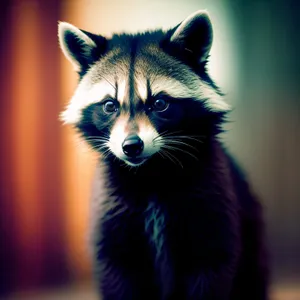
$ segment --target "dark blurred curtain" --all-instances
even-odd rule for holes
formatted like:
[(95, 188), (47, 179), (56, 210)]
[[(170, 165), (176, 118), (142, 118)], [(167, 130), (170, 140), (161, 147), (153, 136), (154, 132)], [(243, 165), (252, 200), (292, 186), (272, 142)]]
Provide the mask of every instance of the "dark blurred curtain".
[(59, 50), (57, 44), (57, 22), (60, 17), (60, 1), (56, 0), (47, 1), (39, 0), (26, 1), (20, 0), (13, 1), (1, 1), (0, 15), (1, 29), (0, 55), (1, 69), (0, 134), (1, 138), (0, 159), (1, 168), (0, 179), (0, 236), (1, 240), (0, 253), (1, 272), (0, 295), (14, 288), (20, 289), (60, 283), (68, 278), (63, 227), (62, 223), (64, 219), (63, 194), (61, 179), (61, 125), (58, 121), (58, 115), (60, 108), (60, 83)]
[(234, 125), (228, 135), (230, 147), (246, 168), (259, 195), (265, 207), (273, 269), (273, 281), (278, 282), (300, 281), (300, 131), (300, 40), (299, 36), (300, 28), (299, 14), (300, 2), (296, 0), (262, 0), (252, 1), (236, 0), (227, 2), (236, 36), (235, 41), (238, 50), (236, 60), (239, 71), (239, 80), (237, 87), (239, 94), (235, 110), (232, 115)]

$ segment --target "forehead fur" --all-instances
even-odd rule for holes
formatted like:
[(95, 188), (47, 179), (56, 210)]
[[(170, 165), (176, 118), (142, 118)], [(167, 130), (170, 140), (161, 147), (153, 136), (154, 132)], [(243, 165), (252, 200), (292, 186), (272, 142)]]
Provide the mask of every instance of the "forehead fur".
[(175, 58), (169, 55), (160, 47), (159, 42), (162, 38), (163, 34), (160, 30), (156, 32), (136, 35), (116, 35), (109, 42), (109, 50), (107, 54), (92, 65), (83, 76), (68, 106), (61, 116), (64, 122), (74, 124), (80, 121), (83, 109), (90, 105), (101, 101), (106, 97), (112, 97), (120, 102), (129, 101), (131, 97), (137, 97), (143, 101), (147, 99), (150, 90), (153, 95), (163, 92), (175, 98), (191, 98), (195, 100), (204, 101), (208, 109), (218, 111), (227, 111), (229, 107), (220, 94), (212, 85), (205, 81), (189, 67)]

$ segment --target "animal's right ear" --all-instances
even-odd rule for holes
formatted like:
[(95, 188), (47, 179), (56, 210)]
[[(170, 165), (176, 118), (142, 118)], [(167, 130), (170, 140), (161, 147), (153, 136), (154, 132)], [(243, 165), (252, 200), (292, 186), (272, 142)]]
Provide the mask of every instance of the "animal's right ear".
[(67, 59), (71, 62), (75, 70), (80, 73), (87, 69), (90, 65), (100, 58), (100, 56), (104, 54), (106, 50), (107, 41), (104, 37), (87, 32), (80, 29), (76, 27), (71, 24), (64, 22), (60, 22), (58, 27), (58, 31), (59, 43), (62, 50)]

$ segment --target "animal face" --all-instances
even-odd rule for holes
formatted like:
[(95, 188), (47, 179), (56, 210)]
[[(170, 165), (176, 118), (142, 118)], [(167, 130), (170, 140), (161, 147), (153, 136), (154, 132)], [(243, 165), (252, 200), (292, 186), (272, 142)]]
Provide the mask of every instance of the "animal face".
[(212, 28), (208, 16), (205, 12), (200, 11), (192, 15), (176, 27), (166, 32), (160, 31), (149, 32), (133, 35), (115, 35), (110, 39), (83, 31), (67, 23), (59, 23), (59, 36), (61, 48), (80, 76), (80, 82), (69, 104), (61, 116), (63, 121), (75, 126), (90, 145), (106, 157), (116, 157), (130, 166), (139, 166), (158, 153), (162, 155), (171, 155), (172, 150), (182, 151), (182, 146), (189, 146), (191, 141), (200, 133), (208, 135), (214, 133), (213, 127), (218, 123), (217, 119), (229, 109), (218, 89), (208, 76), (205, 66), (212, 41)]

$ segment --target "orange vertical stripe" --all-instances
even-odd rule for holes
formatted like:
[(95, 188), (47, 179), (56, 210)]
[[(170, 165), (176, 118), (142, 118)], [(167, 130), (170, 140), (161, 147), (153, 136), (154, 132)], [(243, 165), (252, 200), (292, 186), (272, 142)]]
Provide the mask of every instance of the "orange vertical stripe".
[[(63, 150), (62, 148), (63, 178), (64, 178), (63, 187), (65, 193), (66, 229), (66, 233), (67, 249), (69, 261), (69, 266), (72, 274), (76, 280), (84, 280), (90, 277), (90, 272), (87, 239), (87, 231), (90, 189), (94, 167), (96, 163), (95, 157), (91, 151), (83, 144), (75, 134), (73, 128), (61, 125), (63, 133), (62, 140)], [(62, 77), (61, 98), (63, 99), (62, 110), (72, 96), (77, 84), (77, 75), (72, 68), (70, 63), (61, 53), (61, 67)], [(84, 27), (81, 13), (86, 3), (85, 1), (65, 1), (61, 15), (61, 20), (69, 22), (79, 27)]]
[(13, 115), (10, 121), (13, 128), (13, 135), (11, 136), (13, 144), (14, 161), (13, 165), (14, 175), (14, 183), (16, 198), (16, 213), (15, 215), (18, 220), (19, 230), (18, 241), (19, 256), (17, 257), (19, 269), (19, 279), (22, 285), (26, 286), (32, 284), (38, 280), (41, 269), (41, 221), (39, 217), (40, 186), (39, 168), (40, 150), (39, 140), (41, 124), (38, 123), (41, 106), (40, 92), (39, 88), (40, 84), (39, 45), (40, 41), (37, 39), (41, 22), (37, 13), (37, 3), (34, 1), (21, 1), (16, 1), (13, 14), (14, 18), (12, 31), (13, 43), (13, 56), (12, 67), (14, 70), (14, 80), (15, 84), (12, 88)]

